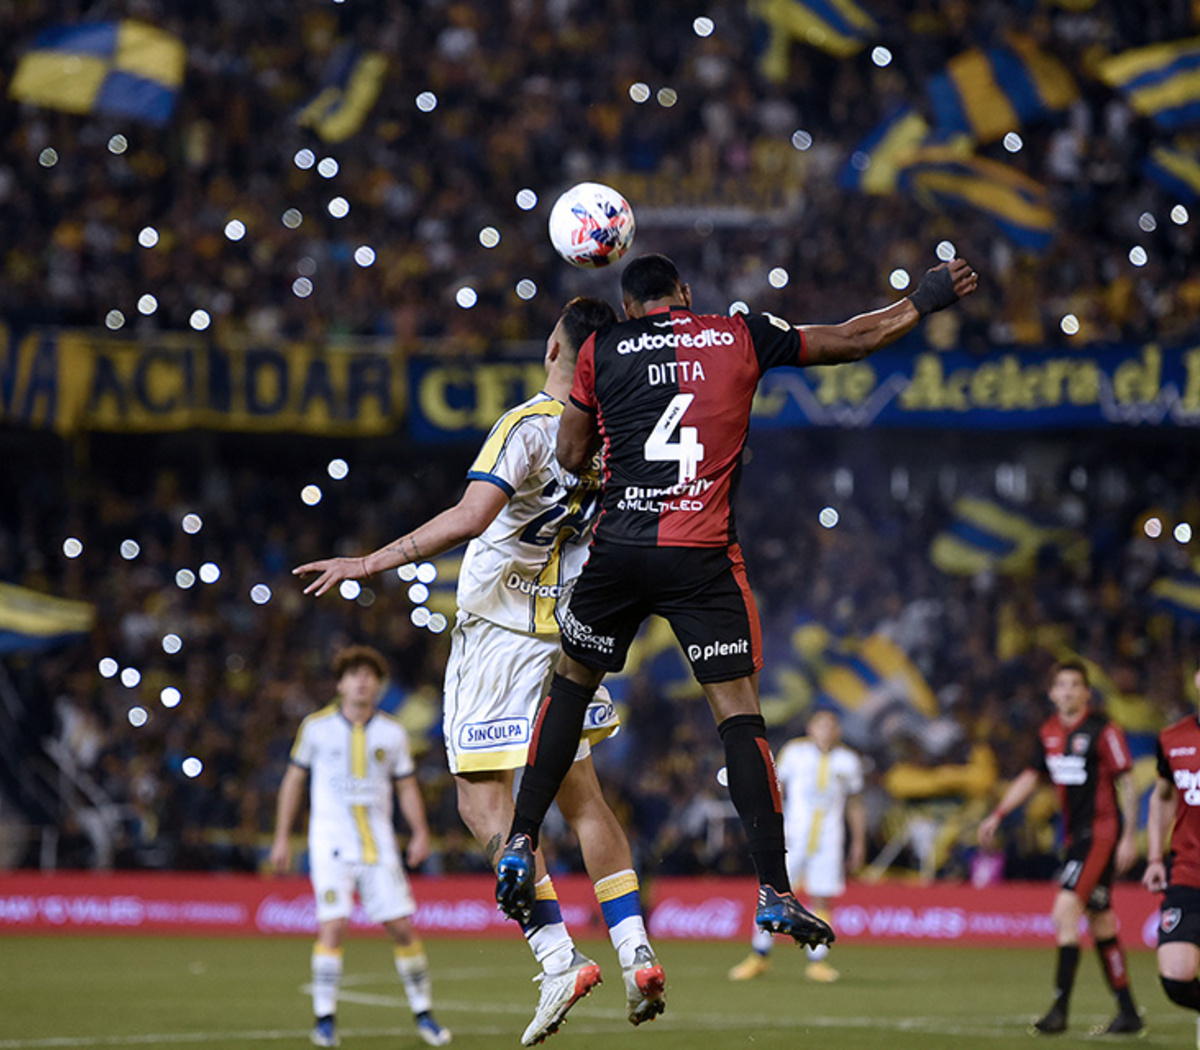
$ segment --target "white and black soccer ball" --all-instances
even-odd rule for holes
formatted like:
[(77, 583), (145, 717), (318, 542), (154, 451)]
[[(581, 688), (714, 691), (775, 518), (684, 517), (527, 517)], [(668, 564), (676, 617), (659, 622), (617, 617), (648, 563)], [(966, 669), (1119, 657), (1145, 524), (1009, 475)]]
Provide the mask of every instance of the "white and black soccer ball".
[(622, 257), (631, 247), (635, 232), (635, 219), (630, 205), (622, 195), (608, 185), (592, 182), (584, 182), (571, 187), (560, 196), (552, 208), (549, 220), (549, 235), (554, 248), (562, 258), (573, 265), (584, 268), (599, 268), (609, 265)]

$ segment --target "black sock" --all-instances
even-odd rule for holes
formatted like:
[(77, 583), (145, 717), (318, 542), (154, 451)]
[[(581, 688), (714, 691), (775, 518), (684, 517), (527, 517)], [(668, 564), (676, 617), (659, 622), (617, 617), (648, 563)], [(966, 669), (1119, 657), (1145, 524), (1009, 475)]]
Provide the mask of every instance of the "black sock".
[(1096, 947), (1106, 981), (1117, 1000), (1121, 1013), (1138, 1013), (1130, 989), (1124, 954), (1116, 937), (1096, 942)]
[(509, 837), (518, 833), (528, 834), (536, 850), (541, 824), (575, 758), (582, 732), (586, 711), (594, 693), (594, 687), (583, 686), (557, 673), (553, 677), (548, 696), (542, 701), (535, 721), (526, 764), (515, 805), (515, 811)]
[(781, 795), (767, 739), (765, 723), (761, 715), (737, 715), (726, 719), (718, 727), (725, 749), (729, 793), (743, 825), (760, 884), (767, 885), (782, 894), (790, 890), (786, 869)]
[(1161, 984), (1168, 998), (1177, 1004), (1185, 1008), (1200, 1012), (1200, 980), (1194, 978), (1190, 981), (1179, 981), (1164, 977), (1160, 977)]
[(1059, 945), (1055, 983), (1055, 1002), (1065, 1013), (1069, 1007), (1069, 1002), (1073, 987), (1080, 955), (1080, 947), (1076, 945)]

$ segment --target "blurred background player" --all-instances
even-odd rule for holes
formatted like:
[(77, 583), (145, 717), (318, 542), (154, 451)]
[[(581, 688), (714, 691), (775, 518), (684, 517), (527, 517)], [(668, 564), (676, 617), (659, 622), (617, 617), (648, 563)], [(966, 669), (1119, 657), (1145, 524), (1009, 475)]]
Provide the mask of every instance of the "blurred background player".
[(289, 836), (299, 811), (306, 780), (310, 786), (309, 861), (319, 930), (312, 957), (312, 993), (315, 1022), (310, 1038), (316, 1046), (339, 1046), (335, 1015), (343, 961), (342, 946), (356, 891), (369, 918), (383, 925), (395, 942), (395, 964), (423, 1042), (438, 1047), (451, 1043), (451, 1032), (434, 1020), (427, 957), (411, 922), (416, 904), (399, 857), (392, 820), (392, 786), (411, 834), (405, 856), (410, 866), (420, 865), (429, 854), (429, 832), (406, 732), (396, 719), (376, 709), (387, 674), (384, 658), (369, 646), (355, 646), (339, 651), (332, 664), (337, 681), (337, 699), (302, 721), (280, 789), (270, 862), (279, 872), (288, 869), (291, 859)]
[(693, 312), (691, 292), (670, 258), (646, 254), (628, 264), (620, 277), (626, 321), (592, 336), (581, 349), (572, 390), (559, 427), (557, 457), (567, 470), (582, 470), (602, 444), (605, 483), (601, 512), (590, 552), (561, 623), (563, 655), (539, 713), (505, 851), (497, 866), (497, 900), (507, 915), (521, 920), (535, 902), (535, 856), (541, 824), (571, 764), (589, 705), (605, 673), (623, 668), (629, 646), (644, 620), (653, 613), (667, 618), (709, 703), (724, 745), (730, 795), (744, 828), (760, 885), (755, 923), (805, 944), (831, 943), (834, 932), (800, 905), (790, 891), (785, 861), (782, 802), (758, 698), (757, 674), (762, 664), (760, 623), (737, 540), (732, 501), (740, 471), (754, 393), (762, 374), (772, 367), (834, 364), (863, 358), (912, 330), (925, 315), (952, 305), (978, 286), (975, 271), (961, 258), (927, 271), (912, 296), (837, 325), (793, 326), (771, 315), (700, 315)]
[[(456, 617), (444, 687), (444, 736), (450, 769), (456, 780), (459, 813), (493, 865), (512, 818), (514, 770), (524, 764), (534, 716), (560, 648), (555, 606), (582, 568), (599, 498), (599, 480), (593, 470), (580, 476), (566, 473), (555, 458), (555, 442), (563, 404), (571, 388), (578, 349), (591, 333), (618, 321), (612, 306), (601, 300), (579, 296), (568, 303), (547, 341), (545, 389), (499, 418), (469, 470), (467, 489), (458, 504), (366, 558), (337, 558), (301, 565), (296, 574), (320, 573), (305, 591), (321, 595), (345, 579), (358, 579), (445, 552), (469, 540), (459, 576)], [(629, 1021), (636, 1025), (660, 1015), (665, 1006), (665, 979), (646, 934), (628, 839), (602, 795), (590, 754), (590, 743), (616, 732), (619, 724), (611, 700), (597, 697), (556, 801), (577, 838), (622, 967)], [(540, 853), (537, 858), (537, 902), (522, 929), (543, 969), (538, 1008), (522, 1039), (529, 1046), (555, 1032), (570, 1008), (600, 982), (600, 967), (577, 950), (563, 920), (552, 882)]]
[(1065, 860), (1059, 876), (1060, 888), (1052, 908), (1058, 948), (1054, 1000), (1048, 1012), (1032, 1025), (1037, 1032), (1049, 1035), (1067, 1031), (1069, 1007), (1080, 954), (1080, 922), (1085, 913), (1107, 982), (1117, 1001), (1118, 1013), (1104, 1030), (1104, 1034), (1135, 1034), (1144, 1028), (1132, 995), (1111, 897), (1114, 874), (1128, 870), (1136, 860), (1137, 801), (1131, 772), (1132, 762), (1123, 731), (1103, 715), (1089, 709), (1091, 690), (1086, 668), (1081, 663), (1065, 662), (1053, 668), (1049, 695), (1056, 712), (1040, 728), (1035, 761), (1012, 781), (995, 810), (980, 824), (979, 839), (984, 848), (992, 848), (1001, 820), (1027, 800), (1044, 774), (1056, 786), (1063, 817)]
[[(816, 710), (807, 724), (807, 736), (788, 741), (780, 750), (776, 764), (783, 800), (788, 876), (795, 895), (806, 896), (813, 912), (828, 923), (830, 919), (830, 901), (845, 892), (845, 870), (856, 871), (865, 863), (866, 837), (866, 814), (861, 795), (864, 786), (862, 761), (857, 753), (840, 743), (840, 723), (832, 709)], [(747, 980), (763, 974), (768, 968), (772, 934), (757, 928), (752, 939), (753, 952), (728, 973), (731, 980)], [(807, 946), (809, 961), (805, 974), (812, 980), (831, 983), (840, 975), (826, 960), (828, 945)], [(846, 853), (845, 830), (850, 827), (850, 847)]]
[[(1151, 797), (1148, 824), (1148, 860), (1142, 883), (1152, 892), (1164, 893), (1158, 936), (1157, 960), (1161, 984), (1168, 998), (1184, 1008), (1200, 1012), (1200, 808), (1200, 721), (1194, 713), (1162, 730), (1157, 749), (1158, 778)], [(1171, 854), (1167, 864), (1163, 858), (1169, 832)], [(1200, 668), (1192, 679), (1200, 691)], [(1197, 1022), (1197, 1044), (1200, 1048), (1200, 1017)]]

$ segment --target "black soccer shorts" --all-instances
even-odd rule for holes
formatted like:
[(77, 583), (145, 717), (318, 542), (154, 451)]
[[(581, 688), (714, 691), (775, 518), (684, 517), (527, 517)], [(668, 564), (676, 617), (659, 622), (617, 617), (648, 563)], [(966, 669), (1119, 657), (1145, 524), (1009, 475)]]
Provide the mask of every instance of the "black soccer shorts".
[(1163, 898), (1158, 933), (1158, 945), (1175, 942), (1185, 942), (1200, 946), (1200, 889), (1189, 886), (1169, 886)]
[(726, 548), (676, 547), (641, 547), (596, 541), (565, 609), (559, 613), (563, 652), (583, 665), (610, 673), (622, 670), (630, 645), (646, 617), (656, 613), (669, 621), (698, 682), (720, 682), (750, 676), (762, 667), (761, 630), (757, 609), (747, 581), (740, 548), (736, 543)]
[(1105, 911), (1111, 907), (1111, 898), (1114, 873), (1115, 838), (1090, 836), (1073, 842), (1068, 846), (1064, 863), (1059, 876), (1060, 886), (1075, 893), (1084, 903), (1087, 909), (1094, 912)]

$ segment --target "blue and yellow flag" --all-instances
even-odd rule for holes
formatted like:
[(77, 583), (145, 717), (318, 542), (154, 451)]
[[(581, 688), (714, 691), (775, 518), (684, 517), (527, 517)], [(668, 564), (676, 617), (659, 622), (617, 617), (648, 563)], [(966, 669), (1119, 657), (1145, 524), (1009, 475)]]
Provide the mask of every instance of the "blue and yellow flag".
[(1200, 574), (1189, 571), (1161, 578), (1152, 584), (1149, 590), (1154, 605), (1181, 619), (1200, 621)]
[(1015, 244), (1036, 251), (1045, 250), (1054, 238), (1055, 220), (1048, 193), (1043, 185), (1010, 166), (978, 156), (965, 156), (957, 149), (942, 147), (922, 150), (899, 174), (898, 187), (909, 192), (928, 207), (935, 209), (967, 207), (987, 215)]
[(902, 104), (893, 108), (879, 125), (860, 142), (838, 176), (839, 186), (872, 194), (888, 194), (895, 190), (900, 172), (917, 156), (919, 150), (925, 145), (930, 129), (924, 117), (907, 105)]
[(338, 48), (331, 57), (325, 71), (321, 90), (301, 111), (297, 118), (299, 124), (313, 128), (324, 141), (333, 143), (345, 141), (361, 128), (381, 91), (387, 70), (387, 59), (384, 54), (347, 44)]
[(1170, 145), (1161, 144), (1153, 146), (1143, 163), (1143, 171), (1148, 177), (1181, 200), (1188, 201), (1200, 200), (1200, 150), (1184, 148), (1177, 144)]
[(88, 603), (59, 598), (7, 583), (0, 583), (0, 655), (21, 652), (32, 652), (50, 648), (69, 641), (90, 631), (95, 617), (95, 607)]
[(18, 101), (79, 114), (91, 113), (127, 117), (160, 126), (168, 122), (183, 82), (187, 52), (179, 37), (142, 22), (127, 20), (56, 26), (41, 32), (19, 62), (9, 88), (10, 97)]
[(956, 56), (948, 62), (945, 72), (930, 79), (927, 89), (936, 127), (942, 132), (968, 135), (981, 144), (996, 141), (1008, 133), (1067, 108), (1079, 98), (1080, 92), (1075, 79), (1062, 63), (1025, 38), (1013, 35), (1006, 46), (987, 50), (971, 49)]
[(1161, 129), (1171, 131), (1200, 123), (1200, 37), (1151, 45), (1122, 52), (1101, 62), (1099, 68), (1100, 78), (1123, 94), (1130, 106), (1138, 113), (1149, 118)]
[(766, 42), (759, 59), (762, 74), (774, 82), (783, 82), (789, 73), (791, 45), (796, 42), (808, 44), (840, 58), (854, 56), (878, 31), (878, 26), (865, 8), (854, 0), (749, 0), (749, 12), (766, 26)]
[(974, 575), (988, 570), (1007, 575), (1026, 575), (1034, 569), (1039, 551), (1048, 546), (1057, 547), (1065, 561), (1076, 562), (1088, 557), (1089, 545), (1084, 537), (1070, 529), (1038, 523), (1025, 513), (992, 500), (974, 497), (962, 497), (953, 504), (953, 518), (934, 539), (931, 548), (931, 559), (937, 568), (951, 575)]

